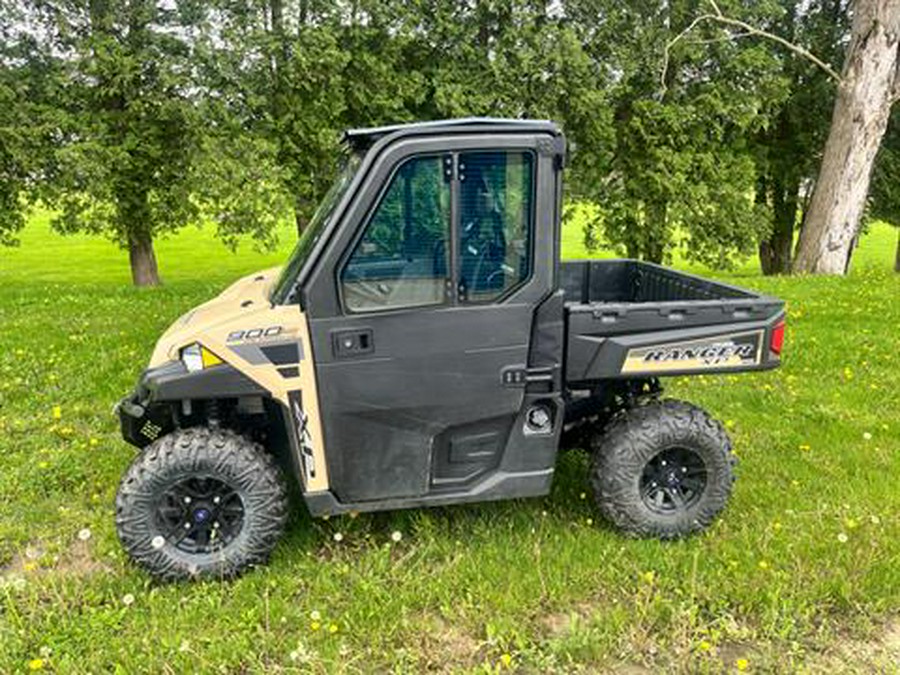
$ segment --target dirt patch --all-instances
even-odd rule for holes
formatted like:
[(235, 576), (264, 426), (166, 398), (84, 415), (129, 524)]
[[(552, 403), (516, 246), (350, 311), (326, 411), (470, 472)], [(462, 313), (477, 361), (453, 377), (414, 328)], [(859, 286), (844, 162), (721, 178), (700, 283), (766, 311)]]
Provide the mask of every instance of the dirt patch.
[(425, 655), (424, 668), (431, 672), (456, 672), (462, 667), (473, 666), (483, 661), (485, 657), (484, 644), (469, 633), (440, 616), (432, 614), (423, 614), (415, 620), (420, 629), (420, 654)]
[(545, 636), (552, 639), (562, 637), (572, 632), (577, 626), (588, 623), (597, 611), (597, 607), (594, 603), (585, 601), (574, 605), (564, 612), (556, 612), (543, 615), (539, 620)]
[(26, 546), (24, 550), (15, 555), (0, 571), (0, 578), (11, 578), (53, 574), (62, 576), (82, 578), (100, 573), (107, 573), (111, 570), (108, 565), (94, 558), (91, 553), (89, 542), (77, 540), (65, 551), (59, 555), (50, 556), (40, 543), (32, 543)]
[(100, 573), (107, 573), (111, 571), (109, 565), (96, 559), (92, 556), (88, 542), (76, 541), (51, 569), (56, 572), (68, 576), (84, 577)]
[(854, 673), (900, 673), (900, 618), (894, 618), (888, 622), (869, 639), (858, 639), (846, 638), (839, 641), (830, 649), (823, 653), (811, 656), (807, 664), (811, 673), (829, 673), (833, 672)]

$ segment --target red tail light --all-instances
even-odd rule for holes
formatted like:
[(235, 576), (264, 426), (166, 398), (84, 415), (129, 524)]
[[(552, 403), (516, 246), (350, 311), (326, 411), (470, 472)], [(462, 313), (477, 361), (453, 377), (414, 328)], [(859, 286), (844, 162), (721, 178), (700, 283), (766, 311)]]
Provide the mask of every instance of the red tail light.
[(771, 334), (770, 345), (771, 351), (777, 355), (780, 355), (782, 351), (784, 341), (785, 321), (781, 320), (772, 330)]

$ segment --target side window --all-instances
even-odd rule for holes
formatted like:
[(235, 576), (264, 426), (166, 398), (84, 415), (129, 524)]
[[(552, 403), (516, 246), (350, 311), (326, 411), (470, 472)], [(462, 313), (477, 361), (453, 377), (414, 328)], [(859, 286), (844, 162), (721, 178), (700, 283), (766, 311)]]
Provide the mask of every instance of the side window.
[(467, 302), (481, 302), (493, 300), (529, 278), (531, 271), (531, 244), (533, 231), (533, 157), (529, 152), (490, 151), (459, 154), (459, 278), (460, 300)]
[(445, 181), (441, 157), (417, 157), (403, 164), (395, 174), (354, 250), (339, 277), (345, 306), (352, 311), (363, 311), (440, 304), (444, 302), (449, 275), (450, 185)]

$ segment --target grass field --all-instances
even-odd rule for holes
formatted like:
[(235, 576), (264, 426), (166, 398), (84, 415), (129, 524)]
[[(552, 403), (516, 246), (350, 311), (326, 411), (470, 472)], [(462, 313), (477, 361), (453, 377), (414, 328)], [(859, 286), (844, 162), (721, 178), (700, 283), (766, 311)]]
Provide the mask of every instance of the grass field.
[[(118, 479), (134, 454), (120, 439), (111, 407), (133, 384), (160, 332), (178, 315), (216, 292), (237, 276), (284, 260), (290, 241), (273, 253), (229, 252), (202, 230), (187, 230), (157, 246), (165, 287), (148, 291), (130, 288), (126, 255), (101, 239), (51, 235), (45, 217), (36, 217), (24, 232), (20, 249), (0, 251), (0, 671), (203, 673), (498, 671), (545, 672), (900, 672), (900, 395), (900, 276), (891, 272), (897, 230), (878, 225), (865, 237), (849, 278), (761, 278), (752, 260), (724, 278), (786, 298), (790, 306), (784, 368), (764, 374), (680, 379), (668, 383), (668, 394), (700, 403), (726, 422), (741, 461), (734, 497), (723, 518), (706, 534), (675, 543), (628, 540), (599, 522), (588, 495), (585, 454), (576, 452), (560, 457), (554, 491), (546, 499), (316, 520), (299, 508), (270, 565), (229, 584), (158, 585), (127, 563), (115, 537), (112, 506)], [(565, 232), (565, 254), (581, 255), (580, 231)]]

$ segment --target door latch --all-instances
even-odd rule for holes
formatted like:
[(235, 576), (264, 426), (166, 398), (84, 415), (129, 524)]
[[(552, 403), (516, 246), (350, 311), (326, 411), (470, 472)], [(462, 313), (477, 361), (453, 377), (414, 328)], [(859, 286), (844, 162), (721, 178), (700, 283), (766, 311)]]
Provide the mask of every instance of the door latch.
[(374, 350), (373, 333), (371, 329), (351, 329), (347, 330), (334, 331), (331, 335), (333, 348), (333, 352), (336, 357), (352, 357), (372, 353)]

